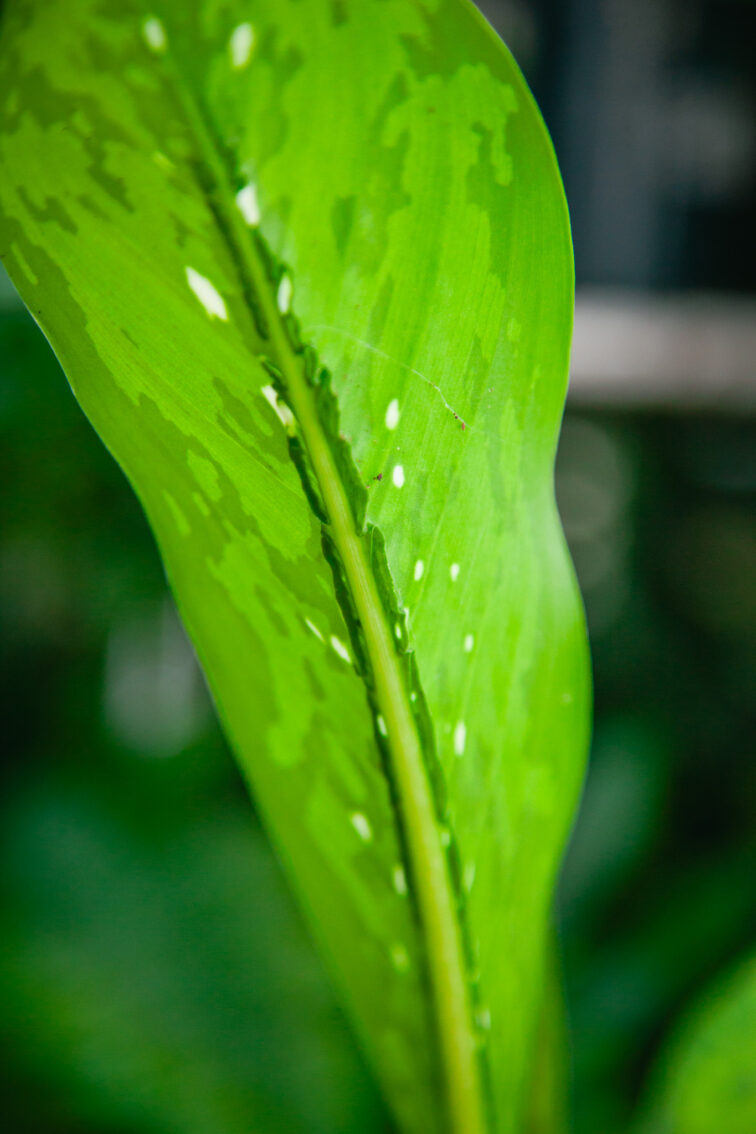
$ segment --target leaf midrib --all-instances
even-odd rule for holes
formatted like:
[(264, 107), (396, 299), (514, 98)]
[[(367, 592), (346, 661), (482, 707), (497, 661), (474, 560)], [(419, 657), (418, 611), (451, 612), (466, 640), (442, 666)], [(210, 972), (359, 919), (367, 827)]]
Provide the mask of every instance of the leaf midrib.
[(461, 935), (454, 892), (438, 827), (433, 794), (406, 684), (362, 534), (357, 531), (347, 492), (318, 412), (313, 389), (304, 378), (302, 357), (291, 347), (266, 266), (262, 261), (251, 232), (239, 213), (219, 148), (198, 99), (190, 92), (170, 49), (160, 60), (170, 77), (179, 106), (188, 119), (201, 158), (219, 196), (213, 209), (220, 233), (245, 284), (246, 271), (267, 326), (270, 358), (282, 375), (287, 401), (297, 421), (325, 507), (331, 538), (340, 557), (372, 669), (375, 700), (385, 723), (391, 766), (400, 814), (396, 818), (403, 832), (411, 880), (422, 928), (438, 1033), (437, 1040), (448, 1105), (450, 1134), (484, 1134), (487, 1129)]

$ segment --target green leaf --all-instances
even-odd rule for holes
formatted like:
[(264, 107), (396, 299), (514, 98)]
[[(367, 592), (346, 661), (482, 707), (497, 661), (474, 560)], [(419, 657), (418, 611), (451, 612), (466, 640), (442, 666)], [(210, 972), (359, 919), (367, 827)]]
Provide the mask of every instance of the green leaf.
[(569, 1040), (560, 965), (555, 939), (548, 951), (539, 1024), (531, 1068), (530, 1086), (523, 1130), (523, 1134), (569, 1134)]
[(756, 957), (753, 957), (727, 978), (711, 987), (671, 1038), (654, 1072), (637, 1129), (638, 1134), (708, 1134), (712, 1131), (726, 1129), (729, 1134), (751, 1134), (756, 1128)]
[(573, 294), (568, 220), (555, 160), (542, 122), (513, 60), (470, 4), (457, 0), (204, 0), (203, 4), (17, 0), (4, 8), (0, 61), (2, 246), (10, 274), (53, 345), (83, 408), (133, 484), (155, 532), (168, 575), (234, 747), (396, 1117), (406, 1131), (517, 1130), (537, 1021), (551, 888), (583, 772), (589, 678), (582, 615), (553, 500), (552, 463), (566, 380)]

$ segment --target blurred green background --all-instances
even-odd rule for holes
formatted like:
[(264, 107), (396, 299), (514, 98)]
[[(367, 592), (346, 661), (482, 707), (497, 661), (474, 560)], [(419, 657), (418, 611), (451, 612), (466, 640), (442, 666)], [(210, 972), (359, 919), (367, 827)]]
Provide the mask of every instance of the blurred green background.
[[(389, 1131), (391, 1127), (289, 895), (213, 716), (201, 676), (176, 618), (151, 537), (130, 490), (84, 419), (38, 330), (3, 279), (0, 283), (0, 641), (4, 770), (0, 887), (4, 1129), (21, 1134), (306, 1134)], [(756, 419), (743, 413), (603, 409), (595, 404), (567, 412), (558, 465), (557, 496), (586, 601), (594, 661), (596, 717), (590, 776), (560, 885), (557, 921), (569, 1016), (574, 1134), (609, 1134), (630, 1129), (648, 1072), (687, 1004), (746, 957), (756, 943), (756, 766), (753, 761), (756, 673)], [(751, 225), (753, 170), (713, 200), (685, 189), (684, 174), (645, 186), (651, 206), (639, 219), (623, 199), (596, 193), (611, 172), (622, 173), (618, 154), (602, 148), (602, 85), (600, 29), (642, 27), (646, 39), (627, 38), (626, 77), (671, 65), (645, 25), (649, 5), (609, 4), (595, 27), (596, 4), (575, 1), (565, 4), (488, 4), (524, 64), (557, 141), (575, 217), (578, 281), (595, 285), (625, 283), (653, 295), (663, 288), (707, 285), (726, 293), (756, 291), (754, 260), (736, 238)], [(710, 3), (687, 5), (688, 72), (722, 77), (754, 107), (739, 40), (753, 21), (753, 5), (719, 4), (738, 16), (728, 35), (710, 33)], [(591, 91), (596, 105), (578, 138), (574, 127)], [(586, 137), (595, 136), (594, 178), (586, 182)], [(614, 224), (618, 240), (601, 244), (596, 235)], [(648, 257), (638, 260), (638, 232), (647, 239)], [(615, 88), (614, 123), (624, 123)]]

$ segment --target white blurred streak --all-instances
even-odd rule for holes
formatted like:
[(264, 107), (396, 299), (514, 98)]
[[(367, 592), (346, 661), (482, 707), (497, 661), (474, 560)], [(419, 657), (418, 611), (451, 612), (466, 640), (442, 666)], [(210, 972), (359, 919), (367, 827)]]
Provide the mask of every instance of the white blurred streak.
[(105, 666), (104, 709), (107, 724), (115, 738), (127, 747), (146, 756), (163, 757), (176, 754), (195, 739), (208, 720), (209, 704), (198, 663), (171, 601), (167, 600), (156, 618), (152, 613), (132, 617), (114, 627), (109, 636)]
[(699, 293), (680, 295), (655, 295), (618, 290), (579, 290), (576, 305), (569, 398), (573, 406), (602, 408), (700, 410), (749, 414), (756, 411), (756, 299)]

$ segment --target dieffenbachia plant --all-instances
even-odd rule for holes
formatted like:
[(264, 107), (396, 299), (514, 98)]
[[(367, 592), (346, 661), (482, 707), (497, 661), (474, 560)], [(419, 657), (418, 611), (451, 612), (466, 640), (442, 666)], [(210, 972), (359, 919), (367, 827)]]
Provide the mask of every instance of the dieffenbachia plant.
[(520, 1129), (539, 1016), (551, 889), (581, 779), (587, 728), (587, 656), (581, 609), (553, 502), (552, 467), (567, 370), (574, 285), (567, 213), (554, 155), (532, 98), (506, 49), (466, 0), (8, 0), (3, 9), (0, 56), (2, 250), (10, 275), (56, 351), (83, 408), (133, 484), (154, 531), (180, 609), (203, 664), (227, 732), (402, 1131), (507, 1134)]

